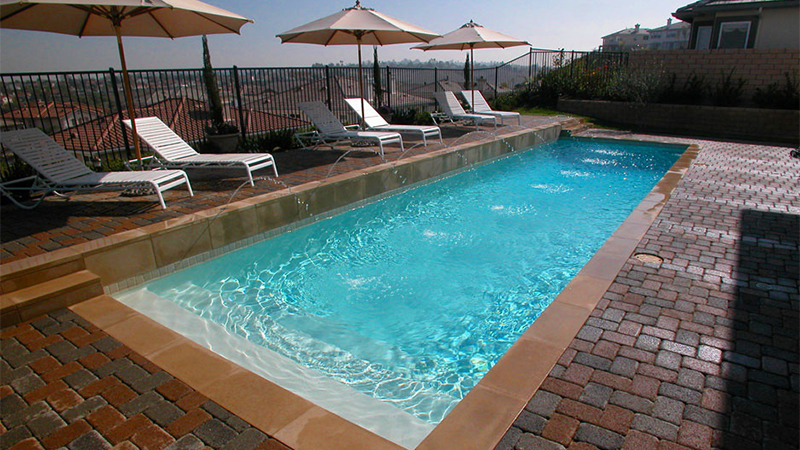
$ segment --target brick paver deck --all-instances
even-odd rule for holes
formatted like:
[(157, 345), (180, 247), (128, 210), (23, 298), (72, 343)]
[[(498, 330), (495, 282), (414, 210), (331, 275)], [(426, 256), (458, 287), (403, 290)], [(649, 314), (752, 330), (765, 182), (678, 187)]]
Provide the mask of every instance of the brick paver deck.
[[(790, 159), (786, 148), (643, 136), (632, 137), (699, 144), (702, 151), (636, 250), (665, 258), (660, 266), (630, 259), (593, 313), (497, 449), (734, 449), (767, 448), (774, 450), (798, 448), (800, 381), (797, 332), (800, 324), (800, 161)], [(284, 448), (281, 444), (248, 425), (68, 311), (63, 310), (2, 331), (0, 448), (123, 448)], [(161, 212), (147, 203), (148, 216), (143, 221), (155, 220)], [(328, 170), (325, 165), (297, 173), (299, 177)], [(108, 217), (87, 216), (84, 220), (109, 221)], [(610, 132), (594, 131), (590, 135), (606, 135)]]
[[(800, 160), (789, 158), (789, 149), (718, 142), (631, 136), (635, 138), (700, 144), (703, 150), (635, 251), (664, 257), (663, 264), (645, 264), (631, 257), (595, 310), (496, 450), (621, 449), (629, 450), (672, 449), (798, 449), (799, 410), (798, 331), (800, 317)], [(592, 130), (585, 135), (606, 136), (620, 133)]]
[[(0, 207), (0, 261), (7, 262), (86, 242), (113, 234), (222, 205), (230, 201), (237, 188), (242, 187), (234, 199), (240, 199), (300, 185), (305, 183), (383, 163), (373, 148), (355, 148), (345, 156), (345, 149), (332, 151), (325, 149), (317, 151), (297, 150), (278, 152), (273, 155), (280, 175), (276, 182), (270, 178), (256, 181), (255, 187), (241, 186), (246, 181), (243, 170), (224, 171), (220, 170), (188, 171), (195, 196), (190, 198), (182, 186), (163, 193), (168, 209), (162, 210), (153, 195), (142, 197), (122, 197), (119, 192), (76, 195), (68, 201), (51, 195), (35, 210), (21, 210), (11, 203)], [(492, 138), (488, 133), (495, 131), (485, 128), (479, 133), (470, 133), (475, 128), (447, 125), (442, 127), (444, 141), (447, 146)], [(427, 147), (422, 146), (420, 141), (408, 140), (406, 144), (406, 153), (401, 152), (398, 145), (386, 146), (386, 161), (392, 162), (402, 158), (442, 149), (438, 141), (431, 141)], [(522, 126), (528, 127), (563, 121), (566, 117), (523, 116)], [(497, 135), (520, 130), (519, 126), (502, 126), (497, 129)], [(272, 168), (257, 171), (255, 176), (270, 176)]]
[(120, 450), (153, 449), (186, 450), (206, 447), (245, 450), (289, 450), (281, 444), (197, 392), (70, 311), (65, 309), (3, 331), (0, 335), (2, 343), (0, 402), (0, 449), (22, 450), (67, 448), (71, 450), (99, 450), (113, 447)]

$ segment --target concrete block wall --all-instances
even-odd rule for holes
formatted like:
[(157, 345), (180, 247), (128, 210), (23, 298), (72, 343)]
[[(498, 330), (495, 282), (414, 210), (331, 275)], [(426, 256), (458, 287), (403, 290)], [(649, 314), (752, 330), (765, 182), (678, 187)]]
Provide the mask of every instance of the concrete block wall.
[(688, 105), (642, 104), (623, 102), (560, 99), (556, 108), (560, 111), (596, 118), (607, 123), (611, 123), (633, 128), (680, 135), (738, 139), (769, 143), (780, 143), (797, 145), (800, 138), (800, 111), (792, 110), (779, 110)]
[(667, 74), (676, 73), (678, 87), (694, 73), (705, 77), (705, 81), (712, 87), (734, 68), (733, 79), (742, 78), (746, 80), (742, 101), (750, 102), (757, 88), (763, 88), (774, 82), (784, 83), (786, 72), (797, 74), (800, 69), (800, 49), (717, 49), (713, 50), (688, 50), (642, 51), (630, 52), (629, 67), (662, 68)]

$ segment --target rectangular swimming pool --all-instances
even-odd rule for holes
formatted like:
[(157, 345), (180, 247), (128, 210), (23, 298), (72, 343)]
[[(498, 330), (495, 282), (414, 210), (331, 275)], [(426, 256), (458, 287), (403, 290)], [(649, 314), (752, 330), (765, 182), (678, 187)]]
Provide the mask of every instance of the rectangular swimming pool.
[(670, 147), (569, 139), (535, 148), (347, 212), (214, 259), (115, 295), (119, 300), (235, 362), (349, 420), (406, 447), (414, 447), (466, 395), (551, 302), (678, 158), (683, 150)]

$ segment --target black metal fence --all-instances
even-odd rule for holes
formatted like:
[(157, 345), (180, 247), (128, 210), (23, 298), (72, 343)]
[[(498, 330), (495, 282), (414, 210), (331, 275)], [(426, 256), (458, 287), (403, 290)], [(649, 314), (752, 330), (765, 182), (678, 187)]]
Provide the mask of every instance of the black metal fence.
[[(119, 120), (128, 117), (120, 72), (110, 69), (106, 71), (0, 74), (1, 128), (5, 130), (33, 127), (41, 128), (60, 144), (92, 166), (100, 167), (112, 161), (131, 159), (132, 148), (129, 134)], [(357, 117), (343, 99), (359, 96), (358, 68), (332, 66), (295, 68), (234, 68), (215, 69), (226, 120), (238, 126), (245, 138), (279, 130), (303, 128), (310, 125), (297, 107), (298, 102), (317, 100), (322, 101), (345, 123), (357, 123)], [(197, 143), (204, 141), (204, 129), (210, 122), (201, 69), (130, 71), (136, 117), (158, 116), (188, 142)], [(434, 92), (441, 90), (463, 90), (465, 82), (463, 69), (411, 68), (382, 67), (377, 84), (372, 67), (364, 67), (364, 91), (360, 94), (376, 107), (397, 111), (413, 108), (426, 111), (435, 111)], [(569, 67), (576, 71), (585, 70), (592, 58), (612, 58), (616, 61), (627, 61), (627, 55), (589, 52), (531, 50), (522, 56), (493, 68), (475, 68), (473, 84), (490, 99), (519, 87), (528, 80), (535, 80), (554, 68)], [(4, 180), (14, 178), (15, 159), (3, 149), (0, 155), (0, 171)]]

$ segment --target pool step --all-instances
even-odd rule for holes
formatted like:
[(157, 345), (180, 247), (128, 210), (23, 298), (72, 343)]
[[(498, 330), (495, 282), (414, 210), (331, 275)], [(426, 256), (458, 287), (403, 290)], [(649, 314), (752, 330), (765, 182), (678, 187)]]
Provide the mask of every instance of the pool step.
[(5, 327), (14, 325), (59, 308), (66, 307), (103, 294), (103, 288), (99, 276), (86, 270), (81, 270), (51, 280), (0, 295), (0, 326)]
[(581, 118), (571, 118), (566, 121), (562, 123), (561, 137), (570, 137), (583, 131), (590, 128), (590, 125), (585, 122), (585, 119)]

